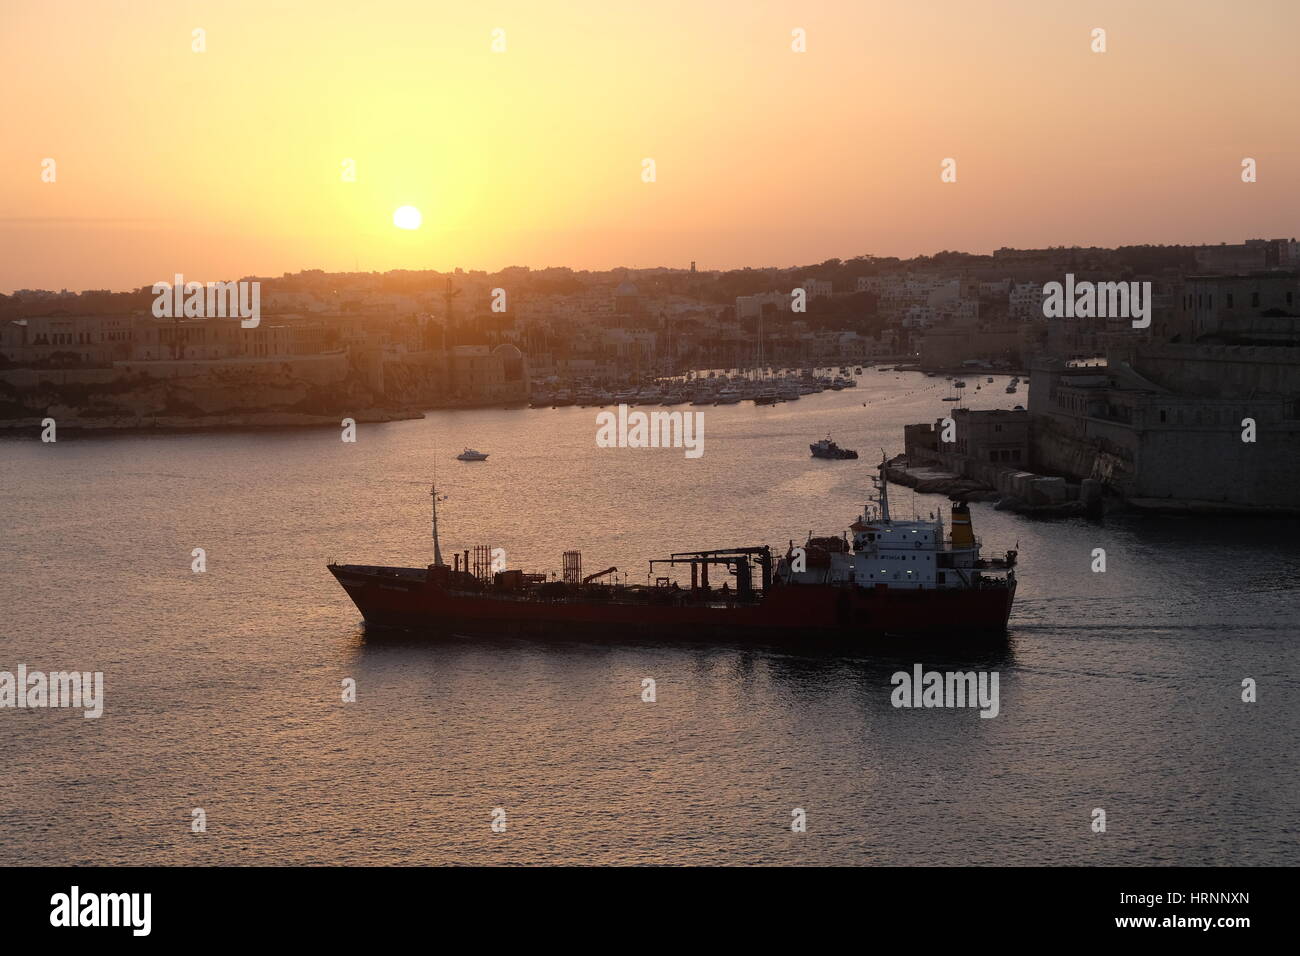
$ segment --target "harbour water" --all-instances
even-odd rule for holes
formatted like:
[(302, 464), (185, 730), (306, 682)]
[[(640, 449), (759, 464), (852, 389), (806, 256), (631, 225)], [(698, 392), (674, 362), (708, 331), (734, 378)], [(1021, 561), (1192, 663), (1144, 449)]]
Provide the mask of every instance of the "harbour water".
[[(503, 864), (510, 863), (873, 864), (1296, 864), (1298, 831), (1300, 524), (1291, 520), (1178, 518), (1036, 521), (973, 504), (975, 532), (994, 553), (1018, 546), (1020, 587), (1005, 649), (870, 655), (653, 641), (367, 640), (355, 608), (325, 570), (327, 560), (420, 566), (431, 561), (428, 484), (436, 469), (444, 549), (501, 546), (511, 567), (554, 571), (564, 549), (580, 548), (588, 572), (614, 565), (643, 581), (648, 560), (674, 550), (771, 544), (842, 531), (861, 510), (880, 451), (901, 452), (902, 425), (946, 414), (944, 379), (866, 370), (859, 387), (765, 408), (746, 404), (679, 410), (705, 413), (704, 450), (596, 448), (594, 408), (434, 411), (423, 420), (360, 426), (355, 445), (334, 429), (61, 437), (57, 443), (0, 439), (0, 669), (103, 671), (104, 716), (91, 720), (72, 710), (0, 709), (0, 864)], [(1001, 712), (986, 720), (974, 709), (895, 709), (890, 675), (920, 662), (927, 670), (997, 670)], [(895, 515), (929, 515), (947, 500), (892, 487)], [(807, 444), (828, 434), (861, 454), (859, 461), (811, 460)], [(972, 407), (1010, 407), (1002, 376), (967, 397)], [(486, 464), (453, 460), (466, 445), (491, 454)], [(1243, 679), (1257, 681), (1258, 702), (1241, 701)], [(793, 810), (806, 810), (807, 832), (791, 832)], [(356, 680), (356, 703), (341, 701), (344, 679)], [(206, 572), (192, 573), (193, 549), (205, 549)], [(193, 809), (205, 811), (207, 832), (192, 832)], [(1106, 810), (1106, 833), (1092, 831), (1095, 808)], [(656, 681), (656, 702), (642, 700), (643, 679)], [(1106, 550), (1106, 572), (1092, 571), (1095, 548)], [(505, 809), (505, 833), (491, 828), (495, 808)]]

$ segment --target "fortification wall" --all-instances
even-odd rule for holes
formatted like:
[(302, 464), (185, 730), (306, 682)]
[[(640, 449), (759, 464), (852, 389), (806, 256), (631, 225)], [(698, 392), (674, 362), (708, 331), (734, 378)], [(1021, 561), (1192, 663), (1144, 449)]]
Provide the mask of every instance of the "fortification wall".
[(28, 391), (36, 389), (42, 382), (58, 385), (98, 385), (113, 382), (123, 377), (121, 371), (113, 368), (69, 369), (45, 369), (17, 368), (0, 371), (0, 381), (12, 386), (19, 391)]
[(216, 381), (257, 383), (263, 381), (269, 382), (288, 378), (320, 385), (326, 385), (347, 378), (351, 365), (348, 351), (342, 350), (317, 355), (265, 358), (251, 357), (245, 358), (202, 360), (173, 360), (123, 361), (114, 363), (114, 367), (130, 374), (140, 374), (159, 379), (183, 379), (209, 377)]
[(1261, 508), (1296, 509), (1296, 487), (1300, 472), (1300, 423), (1281, 423), (1258, 428), (1255, 442), (1243, 442), (1241, 428), (1150, 430), (1143, 432), (1138, 466), (1139, 479), (1131, 491), (1133, 497), (1187, 499)]
[(1233, 346), (1154, 344), (1137, 347), (1130, 358), (1134, 369), (1154, 382), (1176, 393), (1208, 397), (1248, 397), (1262, 395), (1280, 395), (1300, 398), (1300, 348), (1264, 346)]

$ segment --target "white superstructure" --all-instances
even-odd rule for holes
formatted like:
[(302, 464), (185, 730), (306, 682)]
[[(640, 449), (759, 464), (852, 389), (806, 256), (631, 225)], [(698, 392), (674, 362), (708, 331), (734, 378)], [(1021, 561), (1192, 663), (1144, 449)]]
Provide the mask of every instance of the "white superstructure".
[(946, 536), (942, 514), (932, 514), (929, 520), (894, 520), (889, 513), (888, 486), (882, 461), (876, 483), (878, 492), (851, 526), (852, 537), (809, 537), (802, 548), (791, 547), (785, 556), (777, 561), (774, 577), (783, 584), (805, 584), (912, 589), (940, 589), (980, 587), (989, 582), (985, 572), (1005, 573), (1008, 584), (1014, 580), (1015, 551), (1008, 551), (1005, 559), (981, 559), (979, 542), (973, 535), (968, 506), (964, 503), (953, 504), (951, 533)]

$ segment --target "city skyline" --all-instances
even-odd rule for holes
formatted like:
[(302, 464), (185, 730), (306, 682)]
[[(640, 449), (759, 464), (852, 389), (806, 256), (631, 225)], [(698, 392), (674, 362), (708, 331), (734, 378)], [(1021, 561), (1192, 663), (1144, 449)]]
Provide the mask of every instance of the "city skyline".
[[(384, 276), (396, 274), (455, 276), (492, 276), (518, 270), (540, 275), (554, 271), (569, 272), (576, 276), (608, 276), (607, 281), (614, 281), (622, 273), (628, 276), (649, 273), (690, 273), (705, 277), (747, 272), (760, 273), (807, 272), (835, 262), (848, 268), (858, 263), (870, 266), (885, 266), (892, 262), (909, 264), (921, 260), (938, 260), (946, 255), (996, 261), (998, 253), (1014, 254), (1088, 252), (1116, 252), (1135, 249), (1204, 250), (1207, 256), (1215, 256), (1214, 250), (1229, 253), (1256, 246), (1262, 254), (1264, 247), (1284, 243), (1296, 247), (1297, 238), (1252, 236), (1195, 244), (1137, 242), (1116, 246), (1053, 244), (1035, 248), (1004, 246), (985, 252), (956, 249), (943, 249), (908, 257), (866, 254), (833, 256), (821, 261), (786, 264), (745, 264), (728, 267), (701, 265), (694, 260), (684, 263), (635, 266), (620, 264), (603, 267), (579, 268), (560, 263), (543, 266), (510, 264), (491, 269), (460, 265), (442, 269), (431, 267), (398, 267), (355, 270), (346, 268), (332, 269), (310, 266), (276, 274), (247, 272), (205, 277), (181, 276), (185, 281), (207, 282), (252, 279), (274, 282), (318, 273), (331, 276)], [(38, 292), (55, 296), (95, 293), (122, 295), (149, 292), (155, 284), (172, 285), (175, 275), (115, 288), (25, 288), (0, 289), (0, 296), (17, 296), (25, 292)], [(1204, 273), (1223, 272), (1222, 268), (1206, 266)], [(1015, 256), (1005, 267), (1014, 272)], [(1288, 268), (1290, 263), (1280, 263), (1269, 268)]]
[[(44, 4), (6, 7), (0, 52), (13, 73), (9, 148), (0, 159), (0, 235), (11, 253), (0, 266), (0, 288), (135, 289), (178, 273), (203, 279), (321, 269), (329, 272), (570, 267), (575, 269), (652, 268), (695, 259), (714, 269), (826, 260), (852, 251), (904, 258), (943, 250), (1215, 243), (1223, 237), (1291, 236), (1299, 216), (1300, 132), (1279, 120), (1296, 104), (1293, 82), (1260, 83), (1260, 70), (1286, 61), (1300, 10), (1276, 1), (1227, 12), (1214, 3), (1095, 4), (1083, 13), (1008, 1), (977, 11), (949, 2), (910, 12), (831, 2), (812, 11), (787, 3), (636, 10), (577, 3), (543, 12), (508, 3), (484, 15), (396, 1), (359, 12), (339, 4), (255, 12), (248, 3), (134, 6), (120, 11), (69, 1), (52, 17)], [(407, 204), (422, 211), (421, 228), (394, 228), (392, 213)], [(941, 181), (943, 160), (956, 159), (956, 182)], [(1242, 161), (1257, 162), (1257, 182), (1242, 182)], [(1094, 30), (1105, 29), (1106, 52), (1094, 52)], [(643, 181), (645, 159), (654, 159), (654, 182)], [(344, 161), (355, 161), (355, 182), (343, 179)], [(55, 161), (55, 180), (42, 180), (46, 159)]]

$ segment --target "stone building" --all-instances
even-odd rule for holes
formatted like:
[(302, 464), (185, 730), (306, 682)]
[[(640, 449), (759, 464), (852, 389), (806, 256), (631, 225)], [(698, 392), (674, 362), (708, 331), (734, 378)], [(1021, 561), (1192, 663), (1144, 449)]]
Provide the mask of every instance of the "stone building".
[[(1300, 349), (1241, 349), (1234, 356), (1218, 346), (1140, 346), (1111, 356), (1104, 367), (1074, 367), (1049, 359), (1034, 365), (1030, 391), (1032, 462), (1035, 468), (1075, 478), (1100, 478), (1131, 502), (1142, 506), (1215, 510), (1299, 511), (1295, 495), (1300, 469)], [(1183, 349), (1178, 356), (1168, 354), (1170, 349)]]

